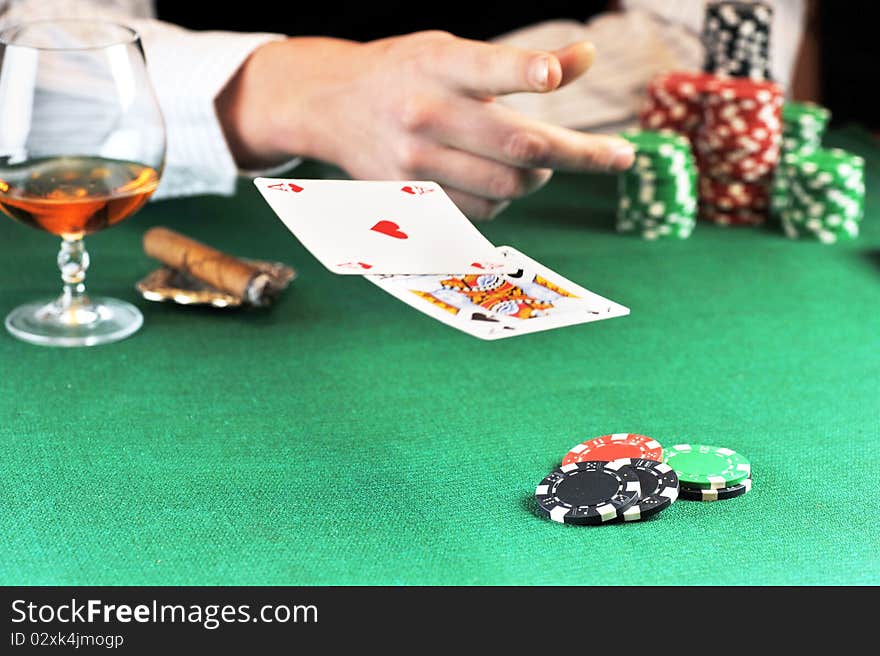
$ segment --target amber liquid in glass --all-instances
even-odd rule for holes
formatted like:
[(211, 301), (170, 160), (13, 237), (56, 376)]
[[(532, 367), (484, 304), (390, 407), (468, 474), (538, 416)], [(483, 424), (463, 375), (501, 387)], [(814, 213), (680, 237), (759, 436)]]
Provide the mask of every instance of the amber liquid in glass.
[(159, 173), (153, 168), (132, 162), (94, 157), (63, 157), (40, 160), (32, 160), (16, 166), (5, 166), (0, 174), (0, 210), (14, 219), (31, 226), (68, 239), (76, 239), (116, 224), (131, 215), (145, 204), (158, 185)]

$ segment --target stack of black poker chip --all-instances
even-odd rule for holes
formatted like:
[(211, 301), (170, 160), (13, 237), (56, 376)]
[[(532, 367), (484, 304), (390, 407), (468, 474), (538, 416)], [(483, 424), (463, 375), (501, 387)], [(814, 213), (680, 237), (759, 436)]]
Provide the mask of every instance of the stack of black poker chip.
[(720, 1), (707, 5), (702, 37), (705, 49), (704, 71), (722, 77), (742, 77), (761, 81), (772, 80), (770, 69), (770, 31), (773, 14), (771, 6), (758, 2), (738, 2)]

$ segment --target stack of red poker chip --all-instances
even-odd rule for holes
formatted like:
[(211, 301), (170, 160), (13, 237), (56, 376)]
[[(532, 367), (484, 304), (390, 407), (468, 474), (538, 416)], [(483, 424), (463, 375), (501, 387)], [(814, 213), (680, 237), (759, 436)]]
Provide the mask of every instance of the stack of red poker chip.
[(689, 138), (692, 143), (702, 120), (703, 108), (703, 97), (707, 84), (716, 79), (713, 75), (701, 72), (675, 71), (656, 76), (650, 83), (647, 89), (647, 98), (640, 112), (640, 124), (643, 129), (654, 130), (670, 129)]
[(723, 180), (702, 175), (699, 180), (700, 213), (703, 218), (722, 224), (741, 225), (756, 225), (764, 222), (769, 204), (769, 188), (766, 182), (753, 183)]
[(702, 117), (693, 139), (696, 159), (700, 175), (700, 215), (704, 218), (725, 225), (750, 225), (763, 223), (766, 217), (770, 182), (779, 159), (781, 140), (783, 92), (775, 83), (741, 78), (716, 78), (706, 83), (702, 101)]

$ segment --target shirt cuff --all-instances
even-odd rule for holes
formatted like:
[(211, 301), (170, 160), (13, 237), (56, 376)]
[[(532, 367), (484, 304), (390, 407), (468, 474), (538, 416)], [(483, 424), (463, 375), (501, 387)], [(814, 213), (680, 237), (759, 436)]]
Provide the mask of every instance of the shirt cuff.
[(259, 169), (238, 169), (238, 176), (251, 178), (262, 177), (275, 177), (291, 168), (297, 167), (304, 160), (300, 157), (295, 157), (281, 164), (275, 165), (269, 168)]

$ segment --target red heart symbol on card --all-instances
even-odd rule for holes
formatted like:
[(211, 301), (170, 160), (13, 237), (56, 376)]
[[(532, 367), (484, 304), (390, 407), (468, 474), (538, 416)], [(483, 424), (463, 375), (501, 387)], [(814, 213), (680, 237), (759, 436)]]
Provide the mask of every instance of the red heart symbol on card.
[(391, 221), (385, 220), (381, 220), (374, 225), (370, 230), (398, 239), (408, 239), (408, 235), (400, 229), (399, 225)]
[(472, 262), (474, 263), (471, 263), (471, 267), (482, 269), (485, 267), (480, 263), (476, 262)]
[(303, 191), (303, 187), (300, 186), (293, 183), (287, 182), (289, 183), (276, 183), (271, 185), (267, 185), (267, 188), (270, 189), (282, 191), (292, 191), (296, 193)]
[(340, 267), (351, 268), (369, 269), (373, 267), (371, 264), (360, 262), (347, 262), (336, 265)]
[(401, 188), (401, 191), (413, 195), (421, 195), (432, 192), (435, 190), (430, 188), (419, 186), (414, 186), (408, 185)]

